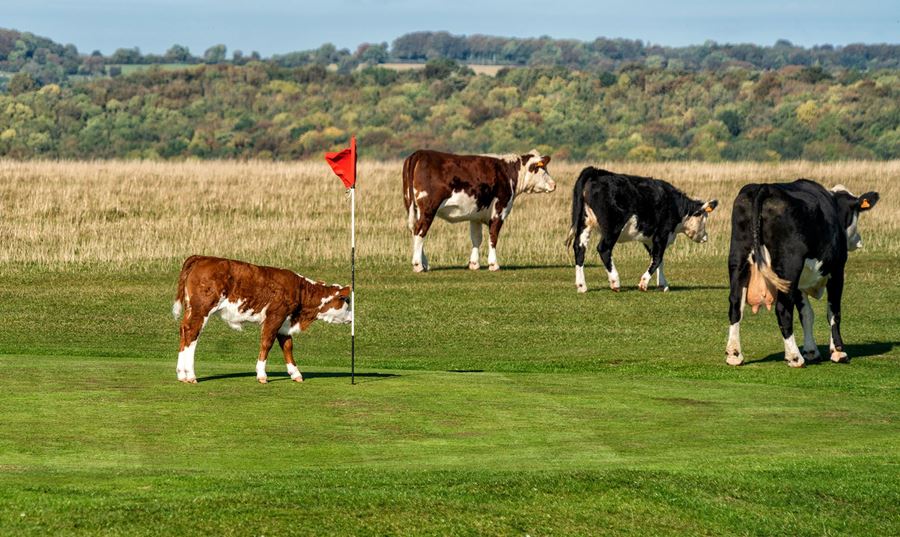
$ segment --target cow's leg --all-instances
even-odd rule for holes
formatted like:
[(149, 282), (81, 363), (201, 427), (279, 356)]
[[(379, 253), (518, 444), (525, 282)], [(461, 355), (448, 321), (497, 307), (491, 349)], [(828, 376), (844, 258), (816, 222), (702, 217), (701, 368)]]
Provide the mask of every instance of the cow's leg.
[(480, 267), (479, 261), (480, 259), (479, 252), (483, 239), (483, 223), (480, 221), (470, 221), (470, 237), (473, 247), (470, 256), (468, 267), (471, 270), (478, 270)]
[(278, 334), (277, 337), (278, 342), (283, 352), (287, 371), (293, 381), (298, 382), (302, 382), (303, 378), (301, 373), (297, 367), (292, 355), (293, 341), (291, 336)]
[[(669, 292), (669, 286), (663, 272), (663, 261), (660, 261), (659, 265), (656, 271), (657, 283), (657, 288), (665, 292)], [(649, 244), (642, 243), (646, 250), (648, 254), (652, 257), (652, 250)]]
[(668, 292), (670, 290), (668, 282), (664, 275), (663, 270), (664, 263), (665, 262), (661, 261), (657, 270), (657, 287), (664, 292)]
[(642, 276), (639, 283), (639, 290), (646, 291), (653, 273), (659, 269), (662, 263), (665, 250), (665, 243), (655, 238), (650, 249), (651, 262), (646, 272)]
[(794, 297), (795, 303), (797, 304), (803, 331), (804, 338), (803, 353), (805, 363), (813, 363), (821, 360), (821, 356), (816, 345), (814, 334), (814, 314), (809, 297), (804, 293), (798, 290), (794, 290)]
[(785, 352), (785, 359), (790, 367), (803, 367), (805, 362), (796, 343), (793, 331), (793, 312), (795, 305), (792, 294), (786, 293), (778, 292), (776, 302), (776, 314), (779, 326), (783, 335)]
[(612, 290), (618, 292), (620, 289), (620, 280), (612, 258), (612, 251), (615, 244), (615, 238), (619, 233), (609, 233), (602, 236), (597, 247), (601, 260), (608, 274), (609, 285)]
[(576, 228), (576, 233), (573, 242), (573, 247), (575, 263), (575, 278), (576, 288), (579, 293), (585, 293), (587, 289), (584, 271), (585, 256), (591, 233), (591, 226), (585, 225), (580, 229)]
[(729, 259), (730, 289), (729, 300), (729, 319), (730, 323), (728, 341), (726, 347), (726, 362), (730, 365), (737, 366), (743, 363), (743, 357), (740, 339), (740, 324), (742, 320), (749, 279), (749, 265), (743, 253), (732, 244)]
[[(260, 336), (260, 344), (258, 358), (256, 366), (256, 374), (258, 382), (263, 384), (267, 383), (266, 365), (268, 354), (276, 339), (278, 329), (282, 323), (269, 319), (276, 319), (276, 315), (267, 315), (267, 319), (262, 324)], [(283, 319), (284, 317), (278, 315), (278, 318)]]
[(420, 211), (419, 219), (416, 221), (413, 232), (413, 244), (412, 263), (414, 272), (426, 272), (429, 267), (427, 259), (424, 250), (424, 244), (425, 238), (434, 218), (434, 214), (432, 214)]
[(847, 354), (844, 350), (844, 346), (840, 331), (841, 315), (841, 303), (844, 280), (843, 266), (833, 272), (826, 285), (828, 302), (827, 307), (827, 317), (831, 330), (830, 345), (830, 360), (837, 363), (849, 362), (849, 358)]
[(194, 369), (194, 359), (197, 341), (208, 319), (208, 313), (204, 315), (197, 314), (202, 309), (193, 307), (189, 305), (180, 326), (180, 343), (178, 359), (176, 368), (177, 378), (179, 381), (187, 383), (197, 383), (196, 376)]
[(728, 339), (726, 347), (726, 363), (733, 366), (737, 366), (742, 365), (744, 360), (741, 347), (740, 334), (740, 323), (742, 319), (747, 290), (746, 283), (733, 286), (732, 285), (729, 298), (730, 302), (729, 315), (730, 323)]
[(489, 233), (490, 243), (488, 260), (489, 264), (489, 270), (496, 271), (500, 269), (497, 258), (496, 249), (497, 244), (500, 231), (503, 225), (503, 220), (500, 216), (496, 216), (491, 219), (489, 225)]

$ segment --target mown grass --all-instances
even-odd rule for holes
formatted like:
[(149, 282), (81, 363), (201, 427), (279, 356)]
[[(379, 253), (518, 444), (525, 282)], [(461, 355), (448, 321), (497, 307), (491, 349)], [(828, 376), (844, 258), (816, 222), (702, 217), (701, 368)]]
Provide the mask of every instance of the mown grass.
[[(358, 269), (358, 386), (349, 385), (348, 327), (315, 325), (299, 339), (295, 354), (307, 380), (301, 386), (289, 381), (273, 350), (266, 387), (255, 383), (256, 328), (236, 333), (214, 319), (197, 347), (198, 386), (176, 383), (177, 324), (169, 313), (181, 255), (193, 251), (233, 255), (290, 267), (312, 276), (346, 283), (344, 201), (332, 178), (313, 174), (286, 206), (272, 193), (293, 184), (294, 165), (4, 164), (0, 168), (1, 219), (10, 240), (0, 252), (0, 409), (0, 535), (309, 534), (499, 535), (698, 534), (733, 535), (888, 535), (900, 533), (900, 374), (900, 288), (893, 283), (899, 240), (889, 172), (866, 169), (852, 189), (863, 190), (866, 177), (879, 176), (882, 203), (860, 224), (866, 247), (851, 257), (845, 294), (844, 335), (852, 361), (793, 370), (782, 363), (783, 346), (772, 313), (746, 318), (742, 330), (747, 365), (735, 369), (724, 365), (728, 302), (724, 256), (728, 195), (751, 166), (722, 168), (733, 183), (699, 180), (726, 203), (705, 246), (676, 242), (667, 269), (671, 293), (640, 293), (635, 286), (646, 264), (642, 247), (623, 244), (616, 255), (625, 290), (617, 295), (602, 286), (606, 278), (593, 257), (586, 295), (575, 294), (572, 269), (561, 244), (568, 194), (533, 197), (517, 207), (503, 236), (501, 273), (465, 271), (467, 230), (440, 222), (429, 252), (437, 270), (420, 276), (410, 272), (400, 196), (387, 164), (361, 213), (361, 257)], [(836, 182), (854, 182), (847, 165), (814, 168)], [(818, 342), (828, 344), (823, 304), (816, 303)]]

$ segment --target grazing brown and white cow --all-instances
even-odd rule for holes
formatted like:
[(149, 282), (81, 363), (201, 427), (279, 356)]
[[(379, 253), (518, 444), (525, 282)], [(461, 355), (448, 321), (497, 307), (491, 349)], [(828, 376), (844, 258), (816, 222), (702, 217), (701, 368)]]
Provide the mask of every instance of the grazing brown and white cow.
[[(730, 276), (729, 334), (726, 349), (726, 363), (739, 366), (745, 361), (741, 350), (740, 327), (745, 302), (750, 305), (755, 314), (762, 304), (769, 309), (775, 304), (777, 318), (783, 337), (786, 362), (792, 367), (803, 367), (806, 363), (819, 361), (821, 357), (813, 336), (813, 312), (809, 297), (820, 299), (827, 290), (827, 317), (830, 327), (830, 359), (834, 362), (848, 362), (841, 334), (841, 303), (848, 252), (861, 247), (862, 243), (857, 227), (860, 214), (873, 208), (879, 199), (878, 192), (869, 192), (857, 197), (840, 184), (829, 191), (812, 180), (799, 179), (791, 183), (771, 184), (747, 184), (740, 191), (733, 204), (731, 244), (728, 263)], [(793, 332), (794, 307), (798, 309), (804, 334), (803, 355), (799, 350)]]
[(458, 155), (428, 150), (418, 150), (408, 157), (403, 164), (403, 190), (409, 228), (413, 235), (412, 265), (415, 272), (427, 271), (429, 267), (424, 251), (424, 240), (436, 216), (453, 223), (469, 221), (472, 247), (468, 269), (479, 270), (479, 251), (482, 241), (482, 225), (489, 226), (490, 244), (488, 260), (490, 271), (499, 270), (496, 249), (499, 233), (512, 208), (515, 197), (523, 193), (553, 192), (557, 186), (546, 169), (551, 157), (541, 155), (535, 150), (523, 155), (494, 156), (478, 155)]
[(253, 322), (261, 325), (260, 344), (256, 371), (259, 383), (267, 383), (266, 362), (268, 353), (276, 339), (283, 351), (288, 373), (294, 381), (302, 382), (302, 376), (292, 356), (292, 336), (304, 330), (317, 319), (336, 324), (351, 323), (350, 287), (317, 282), (285, 269), (253, 265), (245, 262), (206, 256), (191, 256), (184, 262), (179, 278), (177, 292), (172, 312), (176, 320), (184, 309), (180, 330), (180, 346), (177, 367), (177, 380), (188, 383), (197, 383), (194, 367), (194, 357), (197, 341), (210, 316), (216, 313), (234, 330), (241, 330), (243, 323)]

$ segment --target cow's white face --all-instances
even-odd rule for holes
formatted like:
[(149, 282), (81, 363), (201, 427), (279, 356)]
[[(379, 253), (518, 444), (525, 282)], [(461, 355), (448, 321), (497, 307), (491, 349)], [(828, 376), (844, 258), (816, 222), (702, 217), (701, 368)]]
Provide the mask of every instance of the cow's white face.
[(846, 231), (848, 251), (853, 251), (862, 247), (863, 243), (858, 228), (858, 221), (861, 212), (867, 211), (874, 207), (879, 198), (878, 192), (869, 192), (859, 197), (854, 196), (847, 188), (842, 185), (837, 185), (831, 189), (837, 203), (839, 216)]
[(552, 192), (556, 189), (556, 183), (551, 177), (547, 169), (550, 160), (550, 156), (541, 156), (536, 150), (532, 150), (531, 152), (521, 157), (522, 165), (519, 172), (518, 183), (521, 192), (535, 193)]
[(351, 322), (353, 317), (350, 295), (350, 287), (341, 287), (332, 294), (326, 296), (322, 299), (316, 318), (332, 324), (347, 324)]
[(705, 243), (708, 239), (708, 234), (706, 230), (706, 224), (709, 214), (717, 207), (718, 203), (715, 199), (703, 203), (699, 210), (686, 216), (682, 222), (683, 232), (693, 241), (699, 243)]

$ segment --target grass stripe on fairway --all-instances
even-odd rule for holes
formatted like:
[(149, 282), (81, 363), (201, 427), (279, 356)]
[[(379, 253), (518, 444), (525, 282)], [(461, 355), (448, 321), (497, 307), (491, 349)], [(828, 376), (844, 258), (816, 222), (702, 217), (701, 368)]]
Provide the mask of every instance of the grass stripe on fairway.
[(310, 369), (302, 386), (276, 375), (268, 386), (258, 385), (248, 368), (229, 362), (205, 361), (202, 382), (194, 387), (174, 382), (169, 361), (136, 362), (121, 359), (8, 356), (0, 359), (3, 370), (4, 425), (0, 437), (4, 516), (0, 533), (144, 533), (407, 533), (594, 534), (605, 529), (618, 533), (740, 533), (749, 526), (766, 533), (884, 533), (898, 517), (896, 420), (900, 403), (892, 393), (847, 394), (839, 387), (791, 387), (705, 380), (628, 378), (598, 374), (406, 371), (400, 370), (361, 371), (359, 386), (350, 386), (344, 370)]

